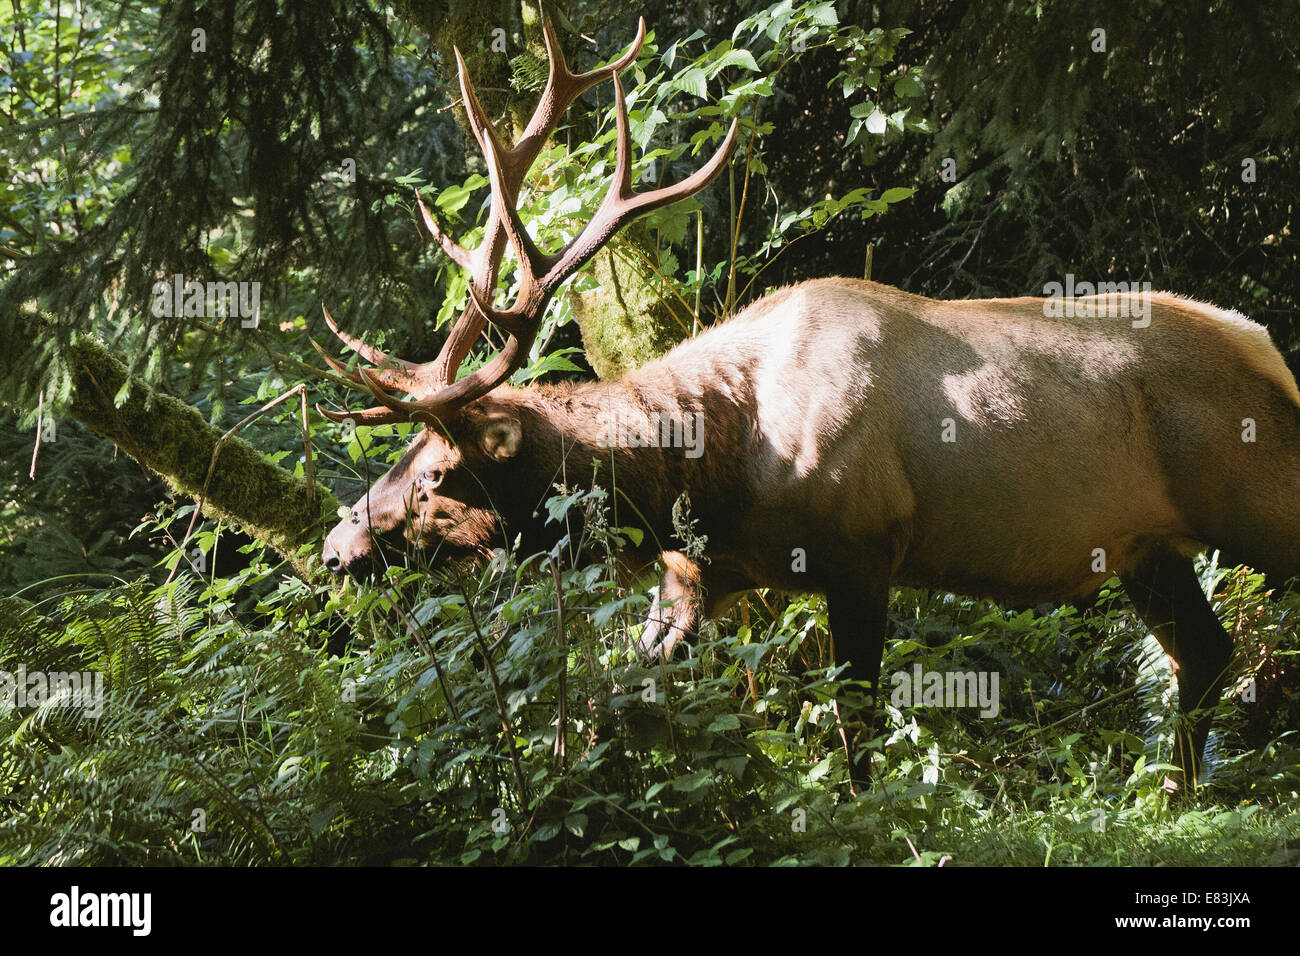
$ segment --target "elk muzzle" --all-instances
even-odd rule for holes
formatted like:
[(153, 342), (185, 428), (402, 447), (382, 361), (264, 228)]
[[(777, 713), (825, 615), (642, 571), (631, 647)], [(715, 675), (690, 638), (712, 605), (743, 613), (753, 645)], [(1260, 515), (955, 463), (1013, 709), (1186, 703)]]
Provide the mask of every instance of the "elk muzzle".
[(327, 535), (322, 549), (322, 559), (326, 568), (333, 573), (342, 573), (352, 571), (362, 565), (370, 566), (373, 545), (366, 522), (345, 516)]
[(322, 551), (322, 562), (329, 571), (337, 574), (346, 573), (363, 576), (373, 570), (382, 550), (399, 557), (403, 551), (402, 528), (400, 524), (389, 530), (371, 523), (381, 516), (374, 515), (367, 521), (364, 499), (330, 530), (325, 539)]

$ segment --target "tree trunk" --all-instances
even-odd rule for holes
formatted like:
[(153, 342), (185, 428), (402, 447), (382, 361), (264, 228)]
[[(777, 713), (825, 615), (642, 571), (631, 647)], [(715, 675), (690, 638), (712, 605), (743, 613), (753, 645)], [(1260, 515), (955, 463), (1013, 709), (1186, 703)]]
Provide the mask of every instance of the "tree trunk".
[[(601, 287), (586, 293), (569, 292), (574, 316), (581, 330), (584, 351), (592, 368), (601, 379), (613, 379), (665, 353), (690, 335), (692, 318), (687, 307), (673, 309), (657, 290), (663, 281), (608, 250), (603, 250), (589, 263)], [(649, 243), (629, 235), (626, 240), (645, 249)]]

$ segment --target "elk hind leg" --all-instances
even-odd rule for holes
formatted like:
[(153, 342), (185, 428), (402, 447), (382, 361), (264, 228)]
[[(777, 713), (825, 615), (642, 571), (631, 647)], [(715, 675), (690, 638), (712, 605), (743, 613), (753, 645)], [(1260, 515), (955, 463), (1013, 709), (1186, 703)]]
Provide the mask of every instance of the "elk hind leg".
[(1186, 786), (1194, 790), (1211, 722), (1209, 710), (1215, 705), (1227, 679), (1227, 671), (1232, 655), (1232, 641), (1215, 615), (1202, 590), (1191, 559), (1164, 548), (1148, 556), (1137, 568), (1120, 576), (1130, 598), (1143, 622), (1150, 628), (1173, 661), (1176, 673), (1181, 718), (1175, 739), (1175, 763), (1181, 768)]
[[(837, 662), (849, 662), (845, 677), (868, 684), (868, 702), (864, 709), (854, 714), (840, 712), (841, 733), (850, 761), (850, 778), (853, 785), (865, 786), (869, 784), (871, 755), (863, 745), (874, 738), (880, 695), (880, 676), (888, 623), (889, 578), (882, 574), (828, 588), (826, 592), (830, 629)], [(846, 726), (852, 717), (861, 728), (855, 739), (849, 735)]]

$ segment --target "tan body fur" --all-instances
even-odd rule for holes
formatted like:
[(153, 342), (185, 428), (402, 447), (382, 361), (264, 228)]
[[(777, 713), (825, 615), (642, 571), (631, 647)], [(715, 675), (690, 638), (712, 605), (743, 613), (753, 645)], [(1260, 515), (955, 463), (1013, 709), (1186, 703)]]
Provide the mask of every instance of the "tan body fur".
[[(747, 459), (755, 497), (740, 569), (754, 578), (800, 589), (802, 579), (790, 572), (790, 549), (871, 541), (889, 546), (900, 580), (1004, 598), (1029, 600), (1087, 595), (1111, 575), (1132, 565), (1152, 541), (1209, 542), (1247, 516), (1217, 515), (1224, 503), (1197, 496), (1215, 483), (1177, 470), (1191, 461), (1220, 472), (1219, 483), (1249, 485), (1252, 512), (1266, 499), (1274, 512), (1265, 526), (1300, 508), (1300, 399), (1293, 379), (1260, 326), (1243, 342), (1243, 319), (1168, 296), (1155, 297), (1149, 328), (1116, 318), (1045, 318), (1041, 299), (936, 302), (868, 282), (826, 279), (781, 291), (732, 321), (626, 378), (631, 385), (671, 372), (682, 389), (704, 393), (706, 429), (709, 403), (735, 402), (755, 424), (740, 449), (732, 436), (706, 436), (704, 458), (737, 450)], [(1093, 548), (1106, 549), (1108, 571), (1093, 573)], [(1245, 418), (1258, 423), (1255, 443), (1241, 441)], [(748, 369), (741, 385), (732, 384), (736, 367)], [(952, 442), (940, 440), (950, 419)]]
[[(889, 552), (895, 581), (1024, 602), (1086, 596), (1164, 541), (1189, 551), (1211, 543), (1238, 552), (1260, 544), (1280, 572), (1293, 568), (1295, 544), (1270, 539), (1294, 520), (1300, 496), (1300, 392), (1264, 329), (1232, 313), (1162, 294), (1153, 295), (1149, 327), (1135, 328), (1129, 318), (1046, 318), (1041, 298), (938, 302), (865, 281), (833, 279), (787, 288), (618, 381), (542, 391), (499, 390), (492, 399), (558, 411), (548, 419), (586, 453), (608, 459), (594, 422), (611, 403), (652, 413), (704, 411), (704, 454), (691, 461), (678, 449), (619, 449), (614, 471), (635, 487), (649, 457), (668, 486), (639, 496), (662, 519), (684, 489), (712, 545), (706, 572), (733, 574), (752, 585), (819, 591), (861, 547)], [(801, 573), (790, 569), (795, 548), (825, 559)], [(1244, 419), (1256, 421), (1255, 442), (1242, 441)], [(1239, 499), (1249, 504), (1243, 515), (1224, 512)], [(583, 455), (571, 447), (565, 454), (571, 468)], [(1096, 548), (1105, 553), (1105, 570), (1096, 571)]]

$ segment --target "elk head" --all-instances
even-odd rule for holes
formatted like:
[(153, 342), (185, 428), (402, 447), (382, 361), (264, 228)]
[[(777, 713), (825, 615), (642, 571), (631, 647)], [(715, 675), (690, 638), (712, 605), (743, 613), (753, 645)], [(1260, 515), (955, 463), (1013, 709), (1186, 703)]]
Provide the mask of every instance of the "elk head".
[[(704, 189), (720, 173), (736, 144), (737, 125), (734, 121), (720, 149), (703, 167), (678, 184), (641, 193), (632, 190), (632, 158), (625, 99), (618, 73), (635, 60), (646, 33), (642, 19), (635, 40), (625, 54), (608, 66), (578, 76), (569, 71), (549, 21), (542, 23), (549, 56), (549, 79), (533, 116), (514, 147), (503, 147), (480, 105), (458, 50), (456, 56), (464, 108), (489, 170), (490, 210), (482, 243), (471, 253), (447, 236), (416, 194), (417, 206), (426, 228), (445, 254), (471, 273), (470, 302), (453, 327), (436, 361), (419, 365), (395, 359), (341, 331), (325, 309), (325, 319), (334, 334), (375, 368), (360, 367), (354, 372), (313, 344), (331, 367), (377, 399), (381, 405), (353, 413), (318, 410), (329, 419), (367, 425), (415, 421), (423, 425), (402, 459), (359, 500), (326, 537), (322, 558), (330, 571), (358, 570), (376, 557), (376, 543), (434, 551), (441, 557), (482, 553), (502, 537), (492, 489), (507, 487), (518, 455), (527, 442), (526, 425), (494, 391), (524, 364), (555, 290), (633, 218)], [(616, 167), (610, 187), (590, 223), (556, 254), (541, 253), (520, 220), (515, 204), (525, 176), (569, 105), (585, 90), (604, 79), (613, 79), (617, 138)], [(480, 369), (457, 381), (458, 368), (489, 321), (508, 337), (504, 348)], [(507, 239), (519, 259), (520, 289), (514, 304), (503, 310), (492, 305), (497, 276)]]

